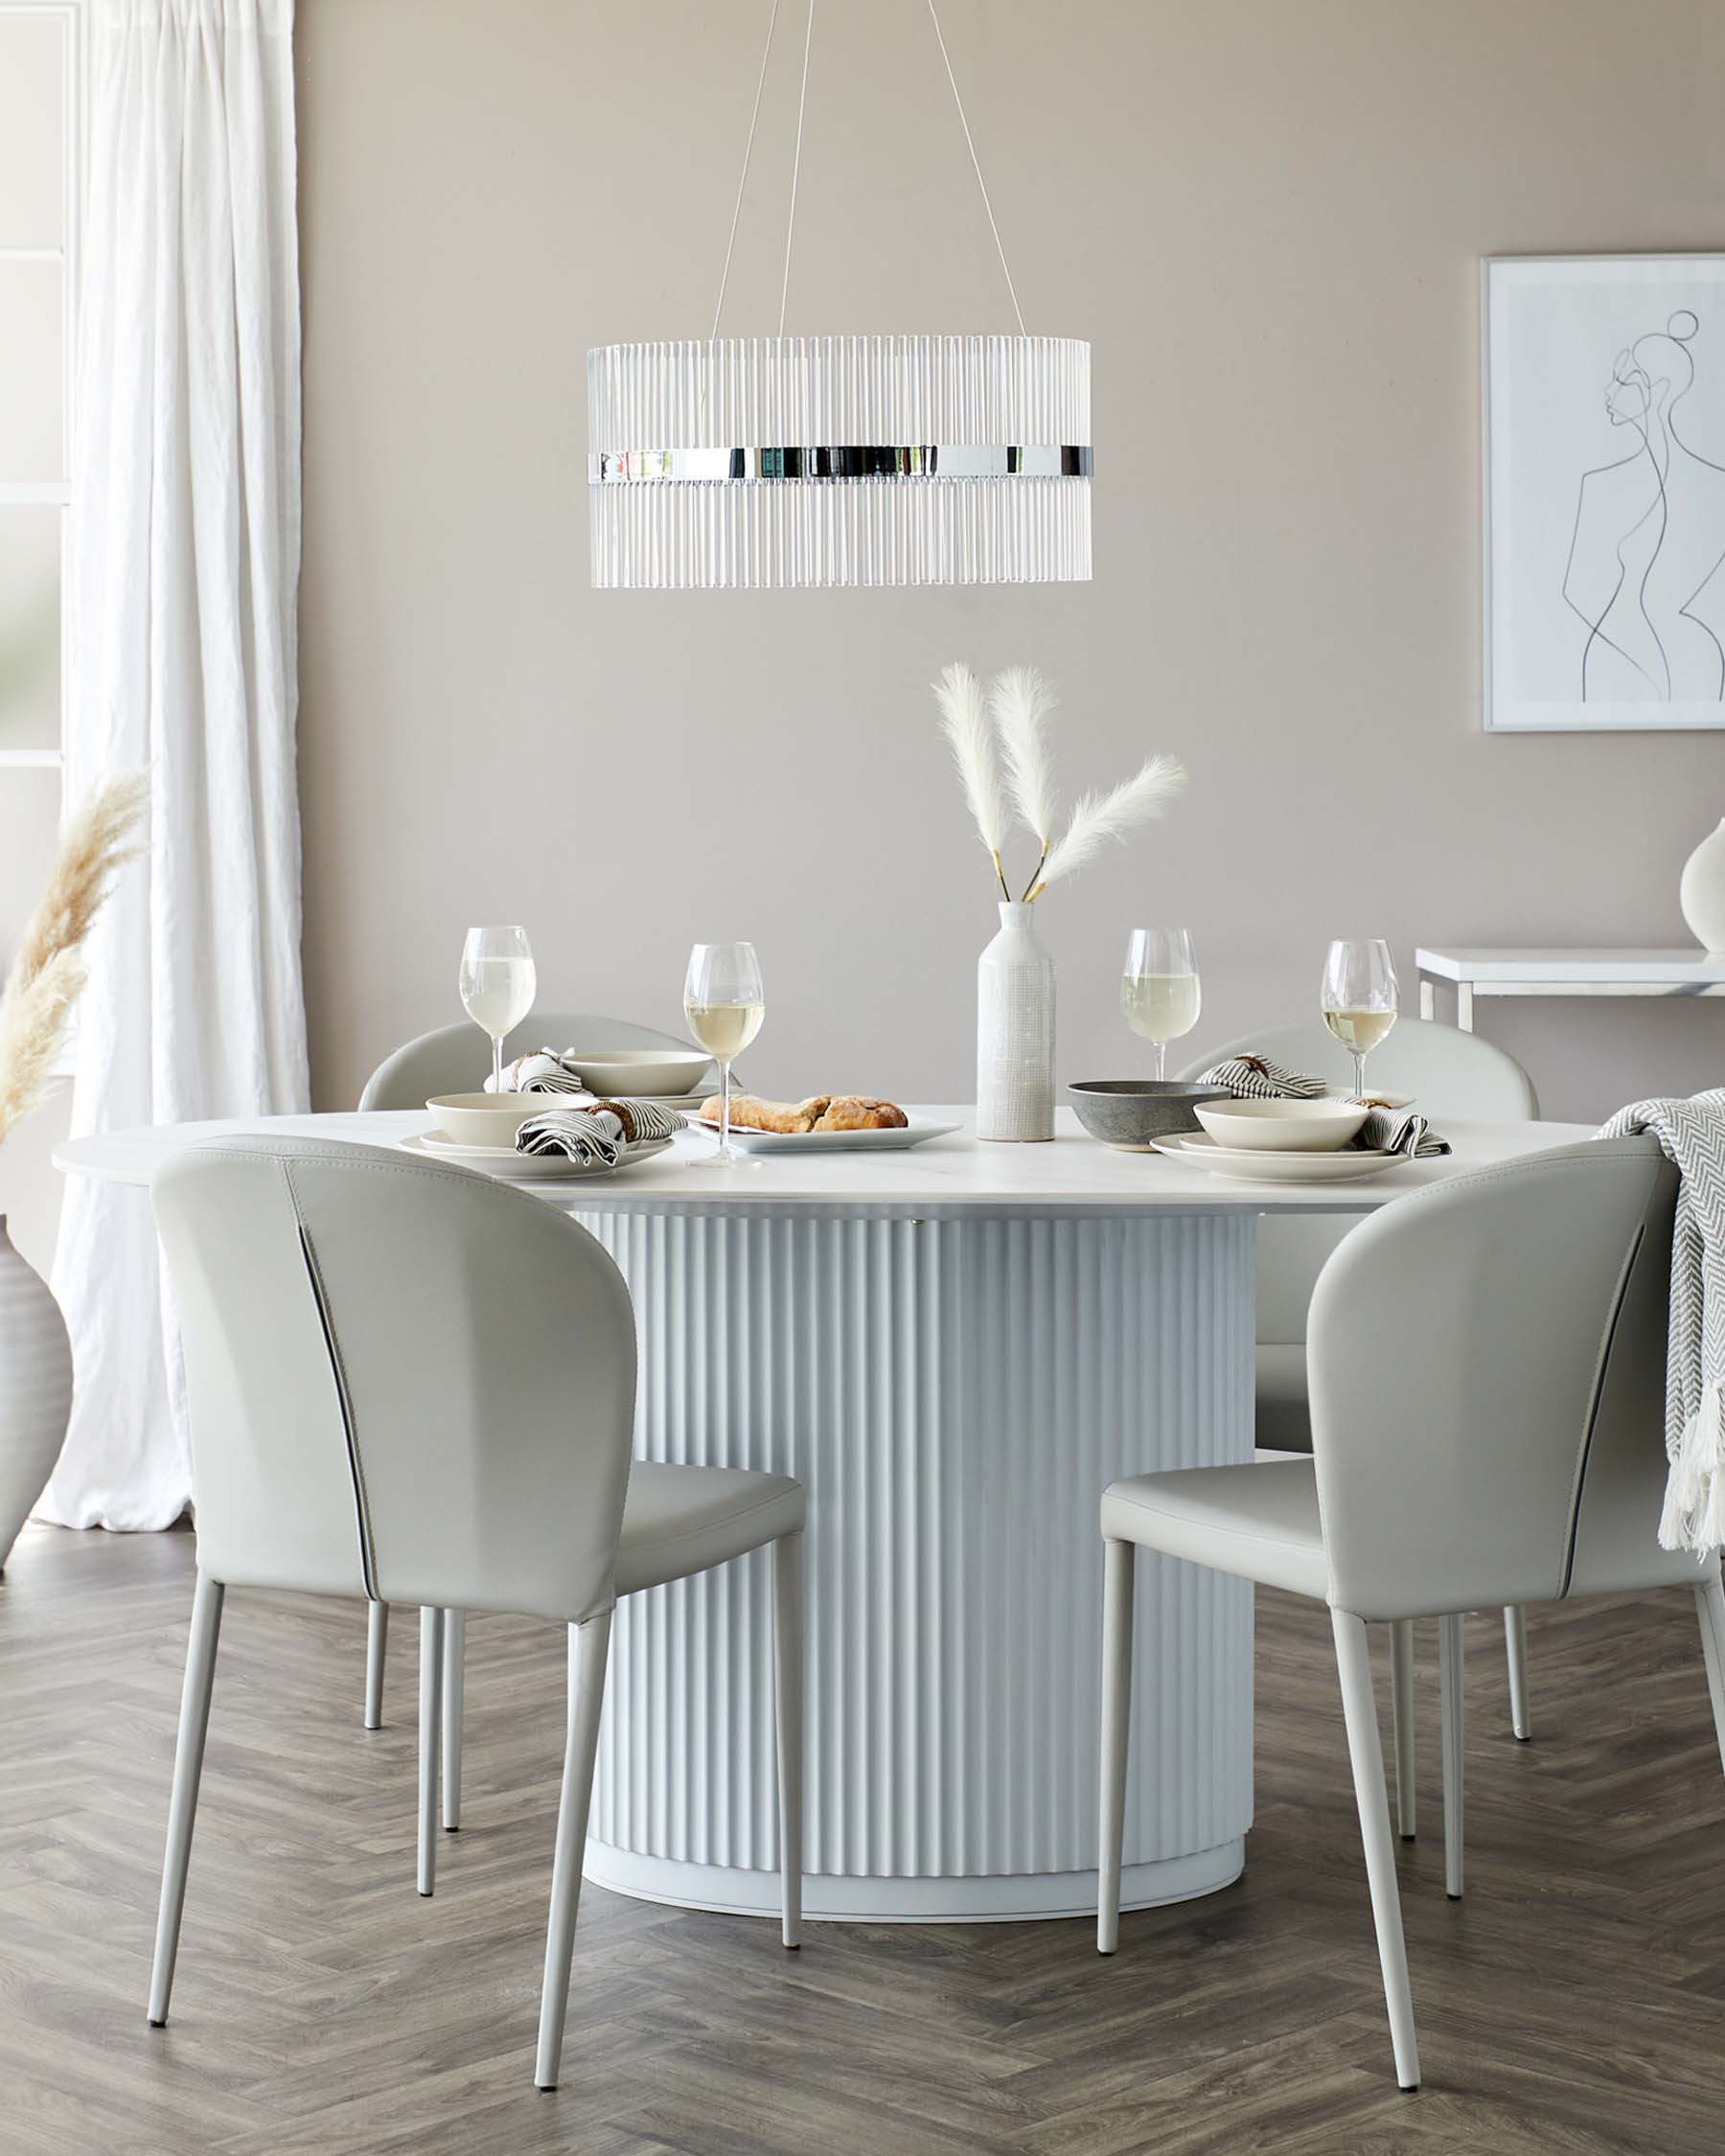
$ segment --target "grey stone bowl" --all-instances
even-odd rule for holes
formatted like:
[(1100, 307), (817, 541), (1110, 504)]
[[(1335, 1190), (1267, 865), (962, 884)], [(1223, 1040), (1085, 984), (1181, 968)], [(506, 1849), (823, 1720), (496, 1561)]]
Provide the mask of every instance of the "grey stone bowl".
[(1133, 1151), (1150, 1151), (1154, 1140), (1200, 1128), (1194, 1110), (1197, 1104), (1230, 1097), (1226, 1087), (1147, 1079), (1122, 1079), (1072, 1082), (1066, 1089), (1080, 1122), (1087, 1134), (1115, 1148)]

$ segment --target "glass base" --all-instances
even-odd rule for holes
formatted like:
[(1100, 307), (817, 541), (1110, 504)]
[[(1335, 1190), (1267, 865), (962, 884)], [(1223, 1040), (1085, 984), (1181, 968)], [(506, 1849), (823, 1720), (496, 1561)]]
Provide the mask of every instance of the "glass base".
[(759, 1170), (764, 1164), (763, 1160), (753, 1154), (738, 1152), (735, 1148), (721, 1144), (687, 1159), (684, 1164), (692, 1168), (706, 1169), (716, 1165), (730, 1169)]

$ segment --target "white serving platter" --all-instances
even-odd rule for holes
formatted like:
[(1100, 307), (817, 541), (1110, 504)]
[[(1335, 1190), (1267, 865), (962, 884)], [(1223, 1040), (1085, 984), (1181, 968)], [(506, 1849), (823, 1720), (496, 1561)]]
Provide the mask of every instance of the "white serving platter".
[[(911, 1112), (905, 1128), (797, 1133), (768, 1132), (732, 1128), (730, 1141), (738, 1151), (760, 1154), (778, 1153), (813, 1154), (856, 1151), (902, 1151), (962, 1129), (959, 1123), (937, 1120)], [(719, 1123), (696, 1117), (691, 1120), (690, 1128), (719, 1137)]]
[(526, 1154), (508, 1148), (466, 1146), (443, 1139), (437, 1133), (415, 1133), (397, 1141), (402, 1148), (422, 1158), (438, 1159), (475, 1169), (506, 1181), (563, 1181), (609, 1177), (666, 1152), (674, 1141), (669, 1138), (647, 1140), (628, 1148), (613, 1166), (582, 1161), (561, 1153)]
[(1401, 1155), (1349, 1149), (1329, 1153), (1238, 1150), (1220, 1147), (1206, 1135), (1181, 1134), (1154, 1143), (1156, 1151), (1201, 1167), (1224, 1180), (1273, 1183), (1307, 1183), (1357, 1181), (1376, 1176), (1400, 1162)]

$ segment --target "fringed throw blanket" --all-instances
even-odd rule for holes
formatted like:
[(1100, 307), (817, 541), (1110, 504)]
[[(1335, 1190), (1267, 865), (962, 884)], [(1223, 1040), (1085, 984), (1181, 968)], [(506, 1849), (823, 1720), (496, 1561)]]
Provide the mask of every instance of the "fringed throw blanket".
[[(1200, 1082), (1226, 1087), (1236, 1098), (1252, 1100), (1315, 1100), (1324, 1096), (1328, 1089), (1322, 1078), (1291, 1071), (1270, 1058), (1250, 1054), (1233, 1057), (1204, 1071)], [(1370, 1110), (1360, 1131), (1350, 1142), (1353, 1149), (1395, 1153), (1407, 1158), (1432, 1158), (1449, 1154), (1450, 1144), (1432, 1131), (1427, 1117), (1415, 1112), (1393, 1111), (1366, 1095), (1358, 1098)]]
[(1597, 1134), (1601, 1138), (1650, 1133), (1679, 1172), (1670, 1278), (1666, 1446), (1670, 1466), (1659, 1536), (1662, 1547), (1706, 1554), (1725, 1544), (1725, 1088), (1688, 1098), (1652, 1098), (1619, 1111)]

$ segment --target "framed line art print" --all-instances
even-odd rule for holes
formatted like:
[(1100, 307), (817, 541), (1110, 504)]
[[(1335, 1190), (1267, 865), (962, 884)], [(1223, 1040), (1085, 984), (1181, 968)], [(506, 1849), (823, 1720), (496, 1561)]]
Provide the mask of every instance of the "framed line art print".
[(1483, 364), (1484, 413), (1484, 724), (1492, 731), (1725, 729), (1725, 254), (1487, 258), (1483, 280)]

